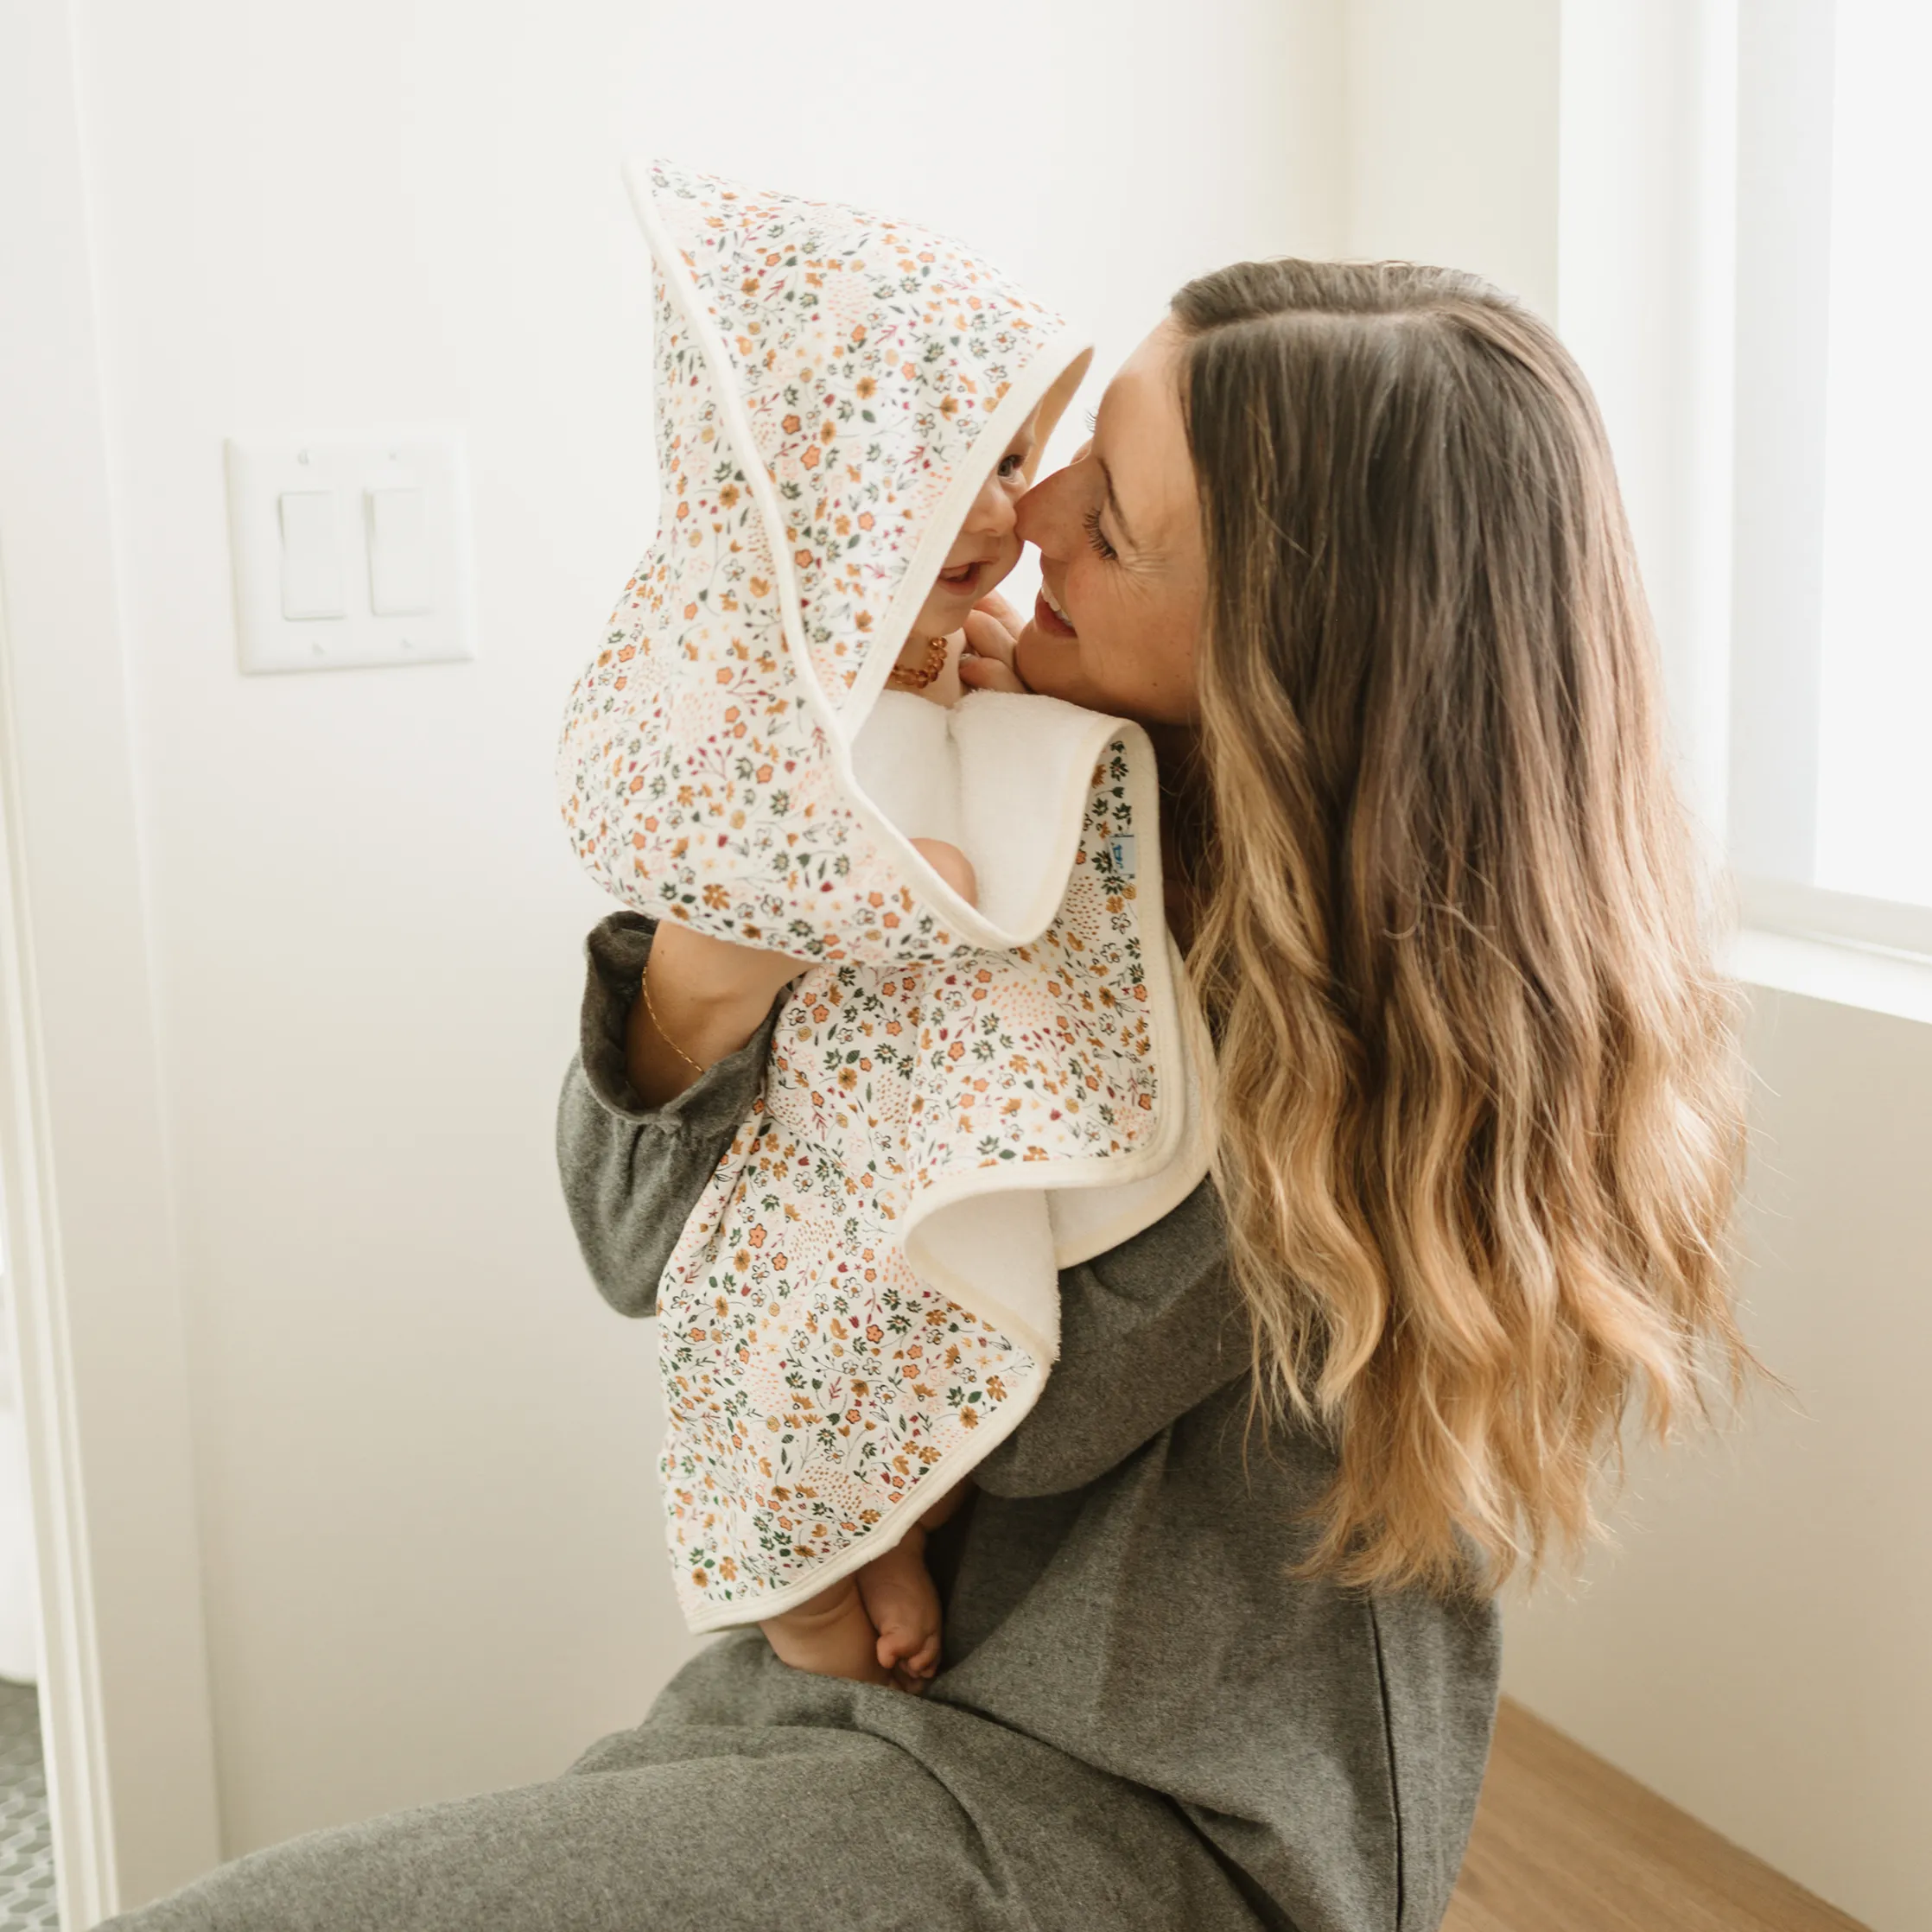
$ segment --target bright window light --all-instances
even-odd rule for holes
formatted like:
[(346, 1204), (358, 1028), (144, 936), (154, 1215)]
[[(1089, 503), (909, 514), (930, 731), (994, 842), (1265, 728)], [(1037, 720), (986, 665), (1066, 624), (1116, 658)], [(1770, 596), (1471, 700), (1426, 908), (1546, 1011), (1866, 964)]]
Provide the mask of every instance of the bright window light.
[(1921, 0), (1837, 0), (1826, 419), (1826, 456), (1815, 884), (1833, 891), (1932, 906), (1932, 123), (1924, 92), (1932, 68), (1932, 6)]

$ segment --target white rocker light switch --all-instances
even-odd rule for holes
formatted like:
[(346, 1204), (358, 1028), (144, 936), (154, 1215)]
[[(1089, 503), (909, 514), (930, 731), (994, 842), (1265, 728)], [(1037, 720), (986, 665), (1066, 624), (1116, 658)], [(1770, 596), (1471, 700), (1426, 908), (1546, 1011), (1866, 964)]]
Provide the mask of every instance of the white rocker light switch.
[(239, 668), (245, 673), (273, 673), (451, 663), (474, 657), (474, 601), (467, 480), (461, 432), (454, 425), (420, 425), (302, 441), (227, 441), (225, 455)]
[(372, 611), (377, 615), (407, 615), (428, 613), (433, 607), (428, 516), (424, 493), (419, 488), (382, 488), (364, 492), (365, 516)]
[(336, 537), (334, 497), (330, 491), (312, 491), (280, 493), (278, 503), (281, 543), (280, 601), (283, 618), (300, 621), (340, 618), (345, 614), (340, 562)]

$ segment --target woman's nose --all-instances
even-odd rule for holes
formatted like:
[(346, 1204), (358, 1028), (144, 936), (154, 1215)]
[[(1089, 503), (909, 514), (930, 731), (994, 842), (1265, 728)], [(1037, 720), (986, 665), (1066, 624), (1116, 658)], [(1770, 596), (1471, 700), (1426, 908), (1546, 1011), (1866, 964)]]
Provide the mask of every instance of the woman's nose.
[(1044, 559), (1058, 561), (1074, 556), (1079, 541), (1074, 520), (1080, 509), (1083, 487), (1075, 472), (1091, 451), (1091, 438), (1082, 444), (1066, 466), (1046, 475), (1022, 495), (1015, 506), (1015, 527), (1021, 540), (1034, 546)]
[(1023, 542), (1033, 544), (1045, 556), (1055, 556), (1052, 534), (1053, 517), (1050, 486), (1053, 480), (1052, 477), (1043, 480), (1022, 495), (1014, 507), (1015, 531)]

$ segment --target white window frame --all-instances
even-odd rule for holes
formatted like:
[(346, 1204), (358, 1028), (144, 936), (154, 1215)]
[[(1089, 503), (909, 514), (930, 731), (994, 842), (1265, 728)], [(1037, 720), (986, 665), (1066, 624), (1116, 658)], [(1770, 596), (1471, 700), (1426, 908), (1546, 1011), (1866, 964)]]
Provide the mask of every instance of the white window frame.
[(1737, 107), (1733, 613), (1729, 741), (1729, 848), (1748, 926), (1814, 941), (1932, 960), (1932, 906), (1847, 893), (1813, 884), (1817, 837), (1826, 454), (1827, 359), (1831, 226), (1835, 8), (1832, 0), (1751, 0), (1737, 15)]
[(1816, 0), (1560, 0), (1556, 321), (1603, 407), (1659, 633), (1681, 784), (1716, 861), (1728, 861), (1741, 925), (1731, 964), (1746, 980), (1914, 1019), (1932, 1019), (1932, 908), (1838, 893), (1812, 883), (1819, 760), (1833, 3)]

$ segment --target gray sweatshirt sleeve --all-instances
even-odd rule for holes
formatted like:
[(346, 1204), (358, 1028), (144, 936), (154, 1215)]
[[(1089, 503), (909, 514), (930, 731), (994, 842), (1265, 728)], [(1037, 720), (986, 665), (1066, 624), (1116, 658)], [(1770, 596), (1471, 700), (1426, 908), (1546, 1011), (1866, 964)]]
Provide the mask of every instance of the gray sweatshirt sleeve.
[(790, 988), (778, 995), (759, 1028), (741, 1048), (719, 1060), (661, 1108), (648, 1107), (629, 1083), (624, 1036), (658, 921), (637, 912), (619, 911), (603, 919), (586, 939), (587, 969), (579, 1046), (565, 1075), (557, 1112), (557, 1149), (563, 1194), (585, 1262), (598, 1289), (618, 1312), (637, 1318), (654, 1313), (659, 1280), (685, 1223), (760, 1090), (772, 1033)]

